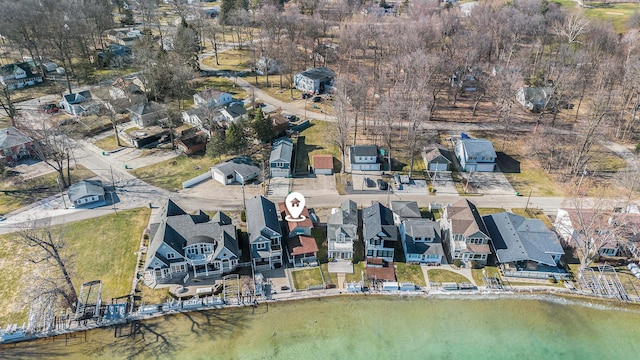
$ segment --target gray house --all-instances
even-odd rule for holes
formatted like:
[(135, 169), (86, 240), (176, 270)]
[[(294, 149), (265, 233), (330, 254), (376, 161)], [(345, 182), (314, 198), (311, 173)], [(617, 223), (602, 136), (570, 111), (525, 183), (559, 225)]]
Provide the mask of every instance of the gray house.
[(282, 258), (283, 254), (282, 249), (282, 232), (278, 218), (278, 214), (274, 203), (262, 196), (256, 196), (246, 201), (246, 207), (247, 229), (248, 234), (252, 265), (256, 271), (260, 271), (272, 269), (276, 267), (281, 267), (283, 262)]
[(381, 168), (381, 164), (378, 160), (378, 148), (373, 145), (357, 145), (349, 147), (349, 158), (351, 171), (379, 171)]
[(354, 243), (357, 239), (358, 221), (358, 215), (357, 204), (351, 200), (344, 200), (339, 208), (334, 208), (327, 219), (327, 236), (328, 258), (339, 260), (348, 260), (353, 258), (354, 254)]
[(441, 234), (443, 240), (448, 250), (448, 255), (451, 261), (459, 260), (463, 262), (475, 261), (478, 265), (485, 265), (489, 254), (491, 254), (489, 243), (491, 239), (486, 229), (483, 221), (475, 205), (466, 199), (462, 199), (443, 208), (443, 214), (440, 220)]
[(403, 247), (405, 254), (406, 263), (414, 263), (441, 264), (444, 254), (440, 236), (440, 231), (438, 223), (431, 220), (419, 218), (413, 218), (404, 220), (400, 223), (399, 230)]
[(553, 87), (521, 87), (518, 91), (516, 95), (516, 100), (524, 107), (529, 110), (533, 112), (539, 112), (553, 106), (552, 102), (553, 92)]
[(395, 246), (398, 240), (398, 235), (397, 228), (393, 222), (393, 214), (391, 210), (378, 202), (367, 208), (363, 209), (362, 213), (363, 223), (363, 242), (364, 240), (367, 259), (372, 258), (378, 258), (388, 262), (393, 262)]
[(307, 70), (297, 74), (294, 77), (294, 84), (295, 88), (301, 91), (311, 93), (322, 93), (332, 86), (336, 76), (333, 71), (326, 67), (320, 67)]
[(270, 177), (289, 177), (292, 173), (293, 144), (293, 140), (283, 137), (278, 139), (274, 140), (269, 161), (270, 169)]
[(564, 251), (556, 234), (545, 226), (541, 220), (525, 218), (521, 216), (506, 212), (483, 216), (486, 228), (492, 239), (491, 243), (504, 274), (508, 276), (538, 278), (546, 279), (550, 276), (562, 277), (566, 276), (564, 269), (558, 265)]
[(416, 201), (392, 201), (390, 205), (391, 205), (391, 210), (393, 213), (394, 225), (399, 226), (402, 221), (406, 219), (415, 218), (420, 218), (422, 217)]
[(89, 90), (85, 90), (78, 93), (67, 94), (63, 95), (62, 99), (59, 103), (59, 107), (66, 111), (68, 113), (72, 115), (79, 116), (83, 116), (98, 113), (100, 107), (98, 103), (92, 100), (92, 95)]
[(251, 159), (245, 155), (216, 165), (211, 168), (212, 178), (225, 186), (234, 182), (244, 184), (260, 176), (260, 168), (254, 165)]
[(236, 229), (231, 220), (226, 214), (219, 212), (212, 219), (205, 213), (201, 211), (193, 215), (187, 213), (169, 198), (161, 211), (159, 223), (150, 224), (150, 232), (151, 238), (144, 267), (144, 283), (153, 288), (160, 284), (181, 284), (187, 275), (193, 278), (205, 278), (218, 277), (235, 269), (241, 256), (236, 235)]
[(424, 160), (427, 165), (427, 171), (447, 171), (451, 170), (451, 162), (448, 156), (448, 150), (443, 147), (437, 145), (424, 153)]
[(164, 106), (158, 103), (154, 102), (143, 102), (133, 106), (129, 110), (130, 116), (132, 121), (138, 126), (142, 128), (147, 127), (158, 124), (162, 122), (166, 121), (166, 114)]
[(73, 184), (68, 189), (68, 195), (73, 207), (77, 208), (81, 207), (85, 208), (105, 205), (105, 193), (103, 185), (100, 180), (84, 180)]
[(497, 155), (491, 141), (483, 139), (471, 138), (464, 138), (457, 141), (455, 148), (455, 154), (460, 163), (463, 171), (470, 172), (491, 172), (495, 171)]

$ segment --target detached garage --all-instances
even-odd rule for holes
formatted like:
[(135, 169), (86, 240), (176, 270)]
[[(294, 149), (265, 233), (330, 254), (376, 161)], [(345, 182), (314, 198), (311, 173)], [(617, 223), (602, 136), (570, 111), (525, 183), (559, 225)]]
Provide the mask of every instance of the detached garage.
[(312, 163), (314, 171), (314, 174), (319, 175), (319, 174), (328, 175), (332, 175), (333, 171), (333, 156), (326, 154), (322, 154), (320, 155), (313, 155), (312, 159)]
[(235, 182), (243, 184), (258, 177), (260, 173), (260, 169), (252, 163), (251, 159), (245, 156), (243, 156), (217, 165), (211, 168), (212, 178), (224, 185), (227, 185)]
[(424, 155), (424, 160), (427, 165), (428, 163), (428, 171), (447, 171), (451, 170), (451, 162), (448, 157), (448, 150), (440, 146), (434, 146), (432, 149), (427, 151)]

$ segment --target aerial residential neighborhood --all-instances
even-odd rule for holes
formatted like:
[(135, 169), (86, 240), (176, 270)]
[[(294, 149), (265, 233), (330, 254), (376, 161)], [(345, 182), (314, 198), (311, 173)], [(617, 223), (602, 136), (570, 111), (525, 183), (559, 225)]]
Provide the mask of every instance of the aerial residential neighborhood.
[[(601, 300), (632, 307), (640, 303), (640, 140), (638, 79), (640, 8), (630, 3), (584, 4), (533, 0), (501, 1), (373, 1), (267, 2), (161, 0), (104, 1), (46, 0), (0, 1), (0, 268), (5, 275), (0, 284), (0, 344), (67, 334), (192, 311), (250, 307), (253, 315), (277, 301), (332, 297), (342, 299), (376, 297), (446, 298), (539, 294)], [(327, 316), (307, 315), (316, 324)]]

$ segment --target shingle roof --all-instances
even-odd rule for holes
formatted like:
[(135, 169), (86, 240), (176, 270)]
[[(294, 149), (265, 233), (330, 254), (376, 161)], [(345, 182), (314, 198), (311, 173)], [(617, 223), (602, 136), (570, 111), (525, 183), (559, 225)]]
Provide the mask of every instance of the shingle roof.
[(449, 158), (449, 152), (446, 148), (439, 146), (435, 146), (434, 148), (424, 154), (426, 159), (429, 163), (446, 163), (448, 164), (452, 162)]
[(276, 139), (273, 143), (272, 149), (269, 161), (272, 162), (286, 162), (290, 163), (292, 158), (293, 150), (293, 143), (291, 139), (282, 137), (282, 138)]
[(421, 214), (416, 201), (391, 201), (391, 209), (393, 213), (402, 218), (421, 218)]
[(15, 128), (13, 127), (9, 127), (0, 130), (0, 149), (5, 149), (20, 145), (26, 144), (31, 142), (34, 140), (26, 135), (25, 135)]
[(497, 156), (491, 141), (484, 139), (480, 139), (475, 138), (471, 139), (462, 139), (458, 141), (462, 146), (467, 156), (488, 157), (496, 158)]
[(144, 103), (137, 104), (131, 107), (130, 110), (134, 113), (139, 115), (143, 115), (155, 113), (160, 111), (164, 109), (163, 108), (160, 104), (153, 102), (142, 102)]
[(216, 165), (211, 168), (212, 170), (216, 169), (224, 174), (225, 176), (233, 174), (235, 176), (236, 173), (244, 179), (251, 180), (246, 178), (260, 172), (260, 169), (252, 163), (251, 159), (245, 156), (242, 156)]
[(327, 78), (333, 78), (336, 76), (334, 72), (328, 68), (326, 67), (317, 67), (319, 68), (315, 68), (309, 69), (300, 73), (302, 75), (308, 78), (316, 80), (319, 80)]
[(377, 156), (378, 154), (378, 149), (376, 146), (372, 145), (357, 145), (355, 146), (351, 146), (350, 149), (350, 154), (352, 154), (355, 156)]
[(342, 232), (347, 237), (355, 239), (357, 235), (358, 218), (357, 217), (357, 204), (351, 200), (346, 200), (342, 202), (340, 210), (330, 214), (327, 219), (327, 236), (334, 239), (338, 231)]
[(305, 254), (317, 252), (318, 248), (316, 242), (314, 238), (309, 236), (300, 235), (287, 239), (287, 244), (289, 251), (292, 256)]
[(392, 240), (397, 240), (397, 229), (393, 224), (393, 214), (390, 209), (384, 206), (381, 203), (377, 202), (367, 208), (363, 209), (363, 236), (365, 241), (373, 238), (382, 233)]
[(89, 90), (85, 90), (77, 93), (67, 94), (63, 95), (65, 100), (68, 104), (75, 104), (90, 100), (92, 99), (92, 95), (90, 91)]
[(68, 196), (70, 200), (75, 202), (77, 200), (90, 195), (104, 196), (105, 193), (102, 182), (99, 180), (85, 180), (72, 184), (68, 189)]
[(313, 167), (316, 169), (333, 169), (333, 155), (323, 154), (312, 155), (312, 159)]
[(477, 232), (481, 232), (488, 237), (488, 234), (481, 217), (475, 205), (466, 199), (462, 199), (447, 207), (447, 219), (451, 220), (452, 234), (463, 234), (465, 237), (473, 234)]
[(275, 233), (281, 235), (281, 231), (275, 204), (269, 200), (262, 196), (256, 196), (246, 200), (246, 209), (247, 229), (250, 243), (254, 242), (262, 236), (269, 237)]
[(529, 219), (521, 216), (506, 212), (489, 215), (483, 217), (491, 238), (499, 262), (504, 263), (519, 261), (533, 261), (550, 266), (557, 266), (551, 254), (564, 254), (564, 251), (560, 243), (556, 234), (546, 227), (542, 221), (538, 219)]

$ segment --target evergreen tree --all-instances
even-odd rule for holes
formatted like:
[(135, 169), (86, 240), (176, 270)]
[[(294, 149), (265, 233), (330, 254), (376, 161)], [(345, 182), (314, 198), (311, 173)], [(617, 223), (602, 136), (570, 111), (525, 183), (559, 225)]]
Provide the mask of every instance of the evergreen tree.
[(241, 121), (236, 121), (229, 124), (226, 134), (226, 145), (228, 150), (235, 153), (239, 153), (243, 151), (247, 147), (248, 143), (247, 138), (244, 132), (244, 127)]
[(265, 116), (261, 109), (257, 109), (254, 117), (252, 123), (252, 128), (257, 139), (263, 143), (270, 141), (274, 135), (274, 131), (272, 123), (270, 116)]
[(199, 70), (198, 58), (197, 55), (200, 49), (199, 42), (198, 33), (194, 30), (192, 26), (188, 24), (184, 18), (182, 18), (181, 25), (177, 28), (174, 44), (174, 50), (193, 70)]
[(227, 152), (227, 147), (225, 134), (225, 130), (219, 130), (214, 132), (213, 132), (209, 141), (207, 144), (206, 151), (207, 155), (213, 159), (218, 158), (218, 159)]

